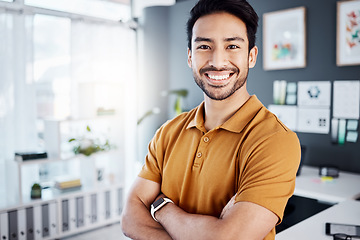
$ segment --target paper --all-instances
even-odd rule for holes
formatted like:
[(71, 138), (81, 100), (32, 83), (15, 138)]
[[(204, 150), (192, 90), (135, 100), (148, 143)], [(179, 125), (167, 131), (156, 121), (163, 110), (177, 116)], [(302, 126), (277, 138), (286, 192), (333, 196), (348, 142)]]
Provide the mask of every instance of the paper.
[(280, 120), (282, 122), (290, 129), (293, 131), (296, 131), (297, 119), (297, 108), (296, 106), (276, 105), (269, 105), (268, 109), (277, 116)]
[(332, 143), (337, 143), (338, 141), (338, 136), (339, 120), (334, 118), (331, 121), (331, 139)]
[(356, 131), (358, 127), (358, 120), (348, 120), (347, 123), (347, 130), (352, 130)]
[(329, 81), (300, 81), (298, 84), (298, 105), (301, 106), (308, 106), (315, 107), (313, 106), (322, 107), (329, 107), (331, 103), (331, 82)]
[(279, 104), (282, 105), (285, 103), (286, 89), (287, 82), (284, 80), (275, 80), (273, 84), (273, 100), (275, 104)]
[(360, 81), (334, 81), (333, 96), (333, 115), (335, 118), (354, 119), (359, 119), (360, 99)]
[(358, 132), (354, 131), (349, 131), (347, 132), (346, 141), (349, 142), (353, 142), (353, 143), (357, 142), (358, 136)]
[(299, 107), (298, 110), (298, 120), (297, 131), (300, 132), (314, 133), (327, 134), (329, 133), (330, 125), (330, 109), (313, 108)]

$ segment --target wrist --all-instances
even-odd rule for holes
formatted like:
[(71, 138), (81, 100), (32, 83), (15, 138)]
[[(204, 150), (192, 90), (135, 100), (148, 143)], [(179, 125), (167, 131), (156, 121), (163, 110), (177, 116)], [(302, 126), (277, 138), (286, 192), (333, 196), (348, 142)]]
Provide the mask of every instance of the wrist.
[(157, 212), (161, 209), (167, 204), (170, 203), (174, 204), (174, 202), (168, 198), (164, 197), (165, 198), (161, 197), (155, 201), (151, 206), (150, 213), (151, 211), (151, 215), (156, 222), (158, 222), (158, 221), (155, 216), (156, 212)]

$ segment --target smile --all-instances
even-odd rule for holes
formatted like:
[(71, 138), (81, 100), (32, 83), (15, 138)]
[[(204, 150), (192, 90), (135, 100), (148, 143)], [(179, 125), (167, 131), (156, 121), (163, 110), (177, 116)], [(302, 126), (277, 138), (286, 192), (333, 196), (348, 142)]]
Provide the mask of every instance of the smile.
[(222, 75), (211, 75), (207, 74), (207, 75), (210, 79), (217, 80), (224, 80), (229, 78), (230, 76), (230, 74)]

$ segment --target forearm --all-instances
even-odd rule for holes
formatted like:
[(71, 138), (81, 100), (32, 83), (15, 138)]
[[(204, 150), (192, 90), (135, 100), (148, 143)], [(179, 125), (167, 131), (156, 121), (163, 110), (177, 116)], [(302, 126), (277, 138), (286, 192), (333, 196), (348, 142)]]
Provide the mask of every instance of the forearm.
[(126, 207), (123, 212), (121, 221), (122, 229), (123, 233), (128, 237), (132, 239), (143, 240), (141, 239), (148, 240), (154, 239), (159, 240), (171, 240), (170, 236), (160, 224), (153, 220), (147, 207), (139, 200), (133, 200), (128, 202)]
[(155, 213), (155, 217), (161, 224), (173, 239), (190, 240), (195, 239), (200, 240), (204, 239), (209, 240), (215, 239), (228, 240), (226, 239), (237, 240), (262, 240), (274, 227), (278, 219), (276, 215), (262, 206), (248, 202), (243, 202), (235, 203), (234, 198), (229, 201), (228, 205), (224, 208), (220, 218), (206, 215), (194, 214), (187, 213), (174, 204), (166, 204), (165, 206)]
[(157, 212), (156, 213), (156, 218), (170, 235), (173, 239), (190, 240), (195, 239), (199, 240), (204, 239), (208, 240), (215, 239), (227, 239), (223, 235), (225, 228), (223, 228), (222, 221), (224, 220), (211, 216), (195, 214), (191, 214), (187, 213), (175, 205), (173, 204), (167, 204), (164, 208)]

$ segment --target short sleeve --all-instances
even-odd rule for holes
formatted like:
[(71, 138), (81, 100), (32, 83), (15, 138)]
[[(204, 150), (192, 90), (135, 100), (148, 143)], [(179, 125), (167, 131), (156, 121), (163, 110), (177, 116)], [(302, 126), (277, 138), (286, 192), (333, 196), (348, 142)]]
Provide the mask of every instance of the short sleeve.
[(145, 163), (142, 168), (142, 169), (138, 175), (138, 176), (161, 184), (161, 166), (158, 161), (162, 161), (162, 159), (159, 155), (159, 146), (156, 145), (159, 143), (159, 139), (161, 135), (161, 127), (156, 133), (153, 138), (150, 142), (148, 146), (148, 152), (145, 159)]
[(276, 214), (279, 219), (279, 224), (282, 220), (284, 209), (288, 200), (293, 194), (295, 186), (296, 174), (300, 161), (300, 155), (301, 153), (299, 141), (295, 133), (290, 131), (279, 131), (268, 137), (257, 142), (246, 155), (246, 163), (239, 178), (238, 189), (236, 201), (243, 201), (252, 202), (266, 208)]

